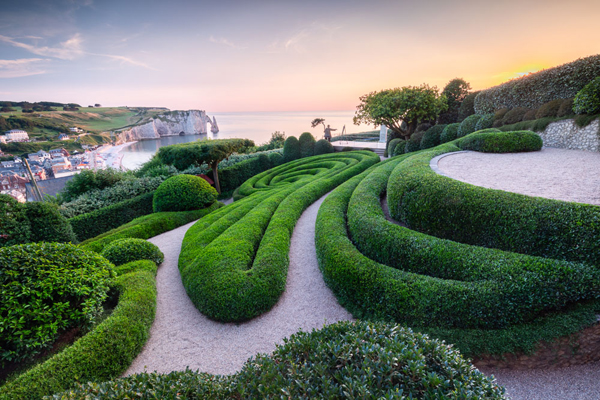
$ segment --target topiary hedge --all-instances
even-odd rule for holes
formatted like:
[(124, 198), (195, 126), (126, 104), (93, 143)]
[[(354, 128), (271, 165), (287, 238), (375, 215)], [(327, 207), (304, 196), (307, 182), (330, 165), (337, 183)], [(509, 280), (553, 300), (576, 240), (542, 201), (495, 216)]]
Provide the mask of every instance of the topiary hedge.
[(502, 121), (503, 126), (504, 125), (508, 125), (516, 123), (522, 121), (524, 116), (530, 110), (526, 108), (515, 108), (510, 110), (505, 114), (505, 115)]
[(456, 135), (457, 138), (463, 137), (473, 132), (476, 130), (476, 126), (478, 122), (482, 116), (475, 114), (468, 117), (461, 122)]
[(290, 239), (295, 223), (305, 209), (320, 197), (345, 180), (379, 161), (379, 157), (372, 152), (359, 151), (309, 157), (284, 164), (253, 177), (241, 186), (236, 197), (240, 199), (228, 206), (214, 212), (199, 221), (188, 230), (184, 239), (179, 260), (179, 266), (184, 286), (191, 300), (200, 311), (212, 319), (223, 321), (241, 321), (250, 319), (268, 310), (275, 304), (285, 287)]
[(31, 235), (29, 239), (32, 242), (78, 242), (72, 227), (66, 218), (60, 214), (57, 204), (41, 202), (30, 202), (25, 204), (25, 210), (26, 216), (29, 222)]
[(398, 138), (396, 138), (391, 140), (388, 146), (388, 152), (389, 156), (394, 156), (395, 154), (395, 150), (398, 145), (401, 145), (400, 150), (402, 151), (399, 153), (403, 154), (406, 142), (404, 139)]
[(15, 199), (8, 195), (0, 194), (0, 215), (3, 215), (0, 219), (0, 247), (16, 245), (29, 242), (31, 234), (29, 222), (27, 219), (24, 207)]
[(320, 155), (325, 154), (332, 153), (334, 152), (334, 148), (332, 144), (327, 140), (323, 139), (319, 139), (315, 144), (314, 149), (314, 155)]
[(440, 140), (441, 144), (455, 140), (457, 138), (458, 130), (460, 126), (460, 123), (454, 123), (446, 126), (442, 132), (440, 136)]
[(300, 144), (297, 138), (292, 135), (285, 140), (283, 150), (283, 157), (285, 163), (301, 158), (301, 153)]
[(216, 190), (207, 181), (200, 177), (182, 174), (171, 177), (163, 182), (154, 193), (153, 202), (153, 212), (174, 211), (187, 211), (205, 208), (212, 204), (216, 201), (218, 194)]
[(148, 394), (158, 398), (230, 399), (287, 398), (321, 398), (325, 399), (352, 398), (425, 398), (504, 399), (504, 389), (476, 369), (455, 350), (441, 342), (397, 325), (357, 321), (359, 322), (340, 322), (310, 333), (300, 332), (291, 336), (270, 355), (260, 355), (247, 361), (239, 373), (229, 376), (215, 376), (203, 373), (196, 373), (189, 370), (162, 375), (154, 373), (136, 375), (100, 384), (87, 384), (55, 398), (67, 400), (83, 400), (99, 394), (112, 398), (137, 398)]
[(426, 131), (421, 141), (420, 148), (425, 149), (437, 146), (441, 143), (441, 135), (443, 131), (447, 125), (445, 124), (439, 124), (432, 127)]
[(300, 147), (300, 158), (309, 157), (314, 155), (314, 149), (316, 141), (310, 132), (303, 132), (298, 139)]
[(484, 114), (480, 118), (475, 125), (475, 131), (480, 131), (480, 130), (492, 128), (494, 120), (495, 120), (495, 114)]
[(423, 131), (419, 131), (412, 134), (410, 138), (406, 143), (404, 151), (406, 153), (418, 151), (420, 150), (421, 142), (422, 139), (425, 133)]
[(548, 102), (539, 107), (535, 115), (535, 119), (550, 117), (556, 117), (559, 109), (563, 101), (562, 99), (557, 99)]
[(598, 76), (579, 91), (575, 97), (573, 103), (573, 111), (577, 114), (595, 114), (600, 113), (600, 76)]
[(394, 153), (390, 155), (393, 156), (397, 156), (403, 154), (405, 154), (406, 146), (407, 141), (403, 140), (402, 140), (395, 146), (394, 151)]
[(561, 104), (557, 113), (557, 117), (565, 117), (569, 116), (574, 115), (573, 108), (574, 102), (574, 98), (570, 98), (568, 99), (564, 99), (561, 103)]
[(540, 151), (543, 145), (543, 142), (540, 136), (533, 132), (529, 131), (523, 131), (503, 132), (497, 129), (491, 129), (478, 131), (467, 136), (457, 143), (462, 150), (470, 150), (489, 153), (502, 153), (517, 152)]
[(131, 262), (141, 260), (150, 260), (157, 264), (161, 264), (164, 259), (164, 255), (157, 246), (143, 239), (133, 238), (125, 238), (116, 240), (107, 245), (100, 254), (116, 266), (119, 266)]
[(155, 271), (147, 265), (150, 261), (137, 262), (138, 269), (117, 278), (114, 287), (119, 294), (118, 304), (110, 316), (73, 344), (44, 362), (10, 380), (0, 387), (0, 400), (27, 400), (38, 399), (76, 387), (79, 382), (98, 382), (116, 378), (124, 372), (141, 350), (149, 336), (150, 328), (154, 319), (156, 304)]
[(106, 260), (94, 253), (85, 251), (69, 244), (47, 243), (34, 243), (0, 248), (0, 339), (0, 366), (4, 367), (7, 362), (18, 362), (28, 359), (52, 345), (61, 332), (76, 327), (91, 326), (102, 310), (102, 303), (106, 299), (110, 281), (113, 276), (112, 267)]

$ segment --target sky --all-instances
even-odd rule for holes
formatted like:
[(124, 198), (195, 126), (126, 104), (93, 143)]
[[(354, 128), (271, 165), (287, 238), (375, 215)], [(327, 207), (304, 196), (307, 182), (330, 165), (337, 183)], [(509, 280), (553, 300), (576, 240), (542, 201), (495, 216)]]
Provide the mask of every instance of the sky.
[(142, 0), (0, 0), (0, 100), (76, 102), (84, 106), (97, 103), (107, 106), (160, 106), (172, 109), (200, 109), (215, 112), (352, 110), (358, 105), (360, 96), (378, 90), (426, 83), (441, 89), (452, 79), (458, 77), (468, 80), (474, 90), (490, 87), (522, 74), (562, 64), (583, 57), (600, 53), (600, 1), (596, 0), (459, 0), (304, 0), (300, 1), (272, 0), (176, 0), (164, 1)]

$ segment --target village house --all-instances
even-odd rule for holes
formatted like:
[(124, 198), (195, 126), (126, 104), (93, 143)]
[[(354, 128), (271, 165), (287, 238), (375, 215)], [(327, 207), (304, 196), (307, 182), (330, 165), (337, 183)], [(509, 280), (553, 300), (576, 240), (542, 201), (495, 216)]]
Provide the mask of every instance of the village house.
[(39, 150), (38, 152), (28, 154), (28, 157), (29, 161), (38, 162), (43, 162), (43, 161), (48, 159), (48, 160), (52, 158), (50, 154), (50, 153), (47, 152), (43, 150)]
[(55, 158), (65, 157), (69, 157), (70, 155), (68, 151), (66, 149), (62, 148), (57, 148), (59, 149), (53, 149), (49, 150), (49, 153), (53, 160)]
[(52, 161), (52, 170), (55, 176), (56, 176), (57, 173), (64, 171), (70, 171), (72, 167), (72, 165), (69, 159), (65, 157), (59, 157), (57, 158), (53, 158)]
[(68, 134), (60, 133), (58, 137), (58, 140), (63, 141), (65, 140), (69, 140), (69, 136), (67, 135)]
[(20, 176), (15, 173), (8, 173), (0, 176), (0, 193), (8, 194), (8, 192), (13, 190), (25, 192), (25, 185), (29, 180)]
[(7, 142), (21, 142), (28, 141), (29, 137), (26, 131), (20, 130), (10, 130), (5, 132), (5, 138)]

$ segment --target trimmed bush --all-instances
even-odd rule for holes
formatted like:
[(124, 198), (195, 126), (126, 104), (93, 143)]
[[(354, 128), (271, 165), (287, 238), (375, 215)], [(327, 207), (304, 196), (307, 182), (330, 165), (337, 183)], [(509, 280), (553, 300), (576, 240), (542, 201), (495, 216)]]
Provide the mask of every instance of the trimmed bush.
[(502, 108), (494, 112), (494, 121), (503, 120), (504, 117), (509, 110), (508, 108)]
[(336, 323), (310, 333), (300, 332), (291, 336), (270, 355), (260, 355), (246, 362), (239, 373), (229, 376), (217, 376), (189, 371), (175, 372), (165, 375), (144, 373), (100, 384), (86, 384), (62, 396), (63, 399), (84, 400), (98, 393), (111, 398), (137, 398), (144, 392), (157, 398), (232, 399), (281, 398), (309, 398), (330, 399), (353, 398), (416, 398), (504, 399), (504, 389), (495, 384), (493, 380), (477, 370), (455, 350), (441, 342), (394, 324), (377, 323), (358, 321)]
[(464, 138), (456, 144), (463, 150), (468, 150), (491, 153), (527, 152), (528, 151), (538, 151), (543, 147), (543, 142), (539, 135), (530, 131), (524, 131), (502, 132), (495, 129), (484, 130), (473, 133)]
[(404, 148), (406, 141), (402, 139), (398, 138), (396, 138), (391, 140), (388, 146), (388, 153), (390, 156), (394, 156), (395, 154), (394, 152), (397, 146), (398, 145), (402, 145), (402, 149), (401, 153), (404, 153)]
[(35, 242), (72, 242), (76, 243), (77, 239), (69, 222), (60, 213), (57, 205), (43, 202), (30, 202), (25, 204), (25, 212), (30, 225), (31, 233), (30, 241)]
[(557, 99), (548, 102), (539, 107), (538, 111), (536, 113), (536, 119), (544, 118), (549, 117), (556, 117), (559, 109), (562, 103), (562, 99)]
[(100, 254), (115, 265), (118, 266), (131, 262), (141, 260), (150, 260), (160, 265), (164, 259), (164, 255), (157, 246), (143, 239), (133, 238), (125, 238), (116, 240), (107, 245)]
[(95, 170), (84, 170), (75, 176), (65, 184), (65, 187), (61, 193), (65, 201), (70, 202), (83, 194), (93, 190), (99, 190), (110, 187), (127, 178), (127, 174), (108, 167), (107, 169)]
[(561, 118), (570, 116), (574, 114), (573, 111), (573, 102), (576, 100), (573, 98), (569, 99), (564, 99), (560, 105), (556, 114), (557, 117)]
[(174, 211), (187, 211), (205, 208), (216, 201), (218, 194), (216, 190), (203, 178), (191, 175), (178, 175), (167, 179), (162, 183), (154, 193), (153, 202), (153, 212)]
[(475, 131), (479, 131), (485, 129), (492, 128), (495, 116), (494, 114), (486, 114), (481, 116), (481, 117), (477, 122), (475, 126)]
[(507, 125), (516, 123), (522, 121), (524, 116), (529, 110), (530, 109), (524, 108), (516, 108), (509, 110), (504, 117), (502, 121), (503, 125)]
[(283, 157), (285, 163), (296, 160), (301, 158), (301, 153), (300, 144), (297, 138), (293, 136), (289, 136), (286, 140), (284, 144), (283, 151)]
[(574, 99), (573, 106), (573, 112), (577, 114), (595, 114), (600, 113), (600, 76), (598, 76), (579, 91)]
[(300, 158), (309, 157), (314, 155), (314, 149), (316, 141), (312, 134), (308, 132), (303, 132), (298, 139), (300, 147)]
[(280, 165), (283, 163), (283, 157), (282, 153), (278, 152), (274, 152), (268, 155), (270, 163), (273, 167)]
[(432, 127), (426, 131), (421, 141), (420, 145), (421, 149), (425, 149), (437, 146), (441, 143), (441, 135), (443, 131), (447, 125), (445, 124), (439, 124)]
[(332, 153), (334, 152), (334, 148), (332, 144), (328, 141), (324, 139), (319, 139), (316, 143), (314, 147), (314, 155), (320, 155), (325, 154)]
[(16, 200), (12, 197), (4, 194), (0, 194), (0, 214), (3, 218), (0, 218), (0, 247), (16, 245), (29, 242), (31, 234), (29, 222), (27, 219), (24, 207)]
[(17, 362), (30, 358), (51, 345), (61, 332), (71, 328), (92, 325), (102, 309), (102, 304), (107, 296), (109, 282), (113, 276), (112, 267), (106, 260), (94, 253), (85, 251), (69, 244), (34, 243), (0, 248), (0, 324), (0, 364), (3, 368), (6, 362)]
[(406, 153), (418, 151), (420, 150), (421, 141), (424, 135), (424, 132), (420, 131), (412, 134), (410, 138), (406, 143), (404, 151)]
[(460, 123), (454, 123), (446, 126), (442, 132), (440, 136), (440, 141), (442, 144), (448, 142), (455, 140), (457, 138), (458, 130), (460, 126)]
[(477, 123), (480, 120), (481, 116), (476, 114), (468, 117), (461, 122), (457, 132), (457, 138), (463, 137), (473, 132), (475, 132)]
[(539, 110), (537, 109), (531, 109), (533, 110), (528, 110), (524, 115), (523, 114), (522, 121), (528, 121), (535, 120), (536, 118), (536, 114), (537, 114)]
[(392, 156), (397, 156), (401, 154), (405, 154), (406, 146), (407, 141), (403, 140), (397, 144), (394, 149), (394, 154), (393, 152)]
[(153, 210), (152, 206), (154, 191), (92, 212), (74, 217), (68, 220), (80, 242), (116, 228), (137, 218), (144, 215), (151, 214)]
[(150, 328), (154, 319), (156, 302), (155, 274), (142, 264), (138, 264), (139, 270), (117, 277), (115, 288), (119, 294), (118, 304), (111, 315), (87, 334), (68, 347), (45, 362), (30, 369), (0, 387), (0, 399), (21, 400), (37, 399), (70, 389), (75, 388), (79, 382), (98, 382), (119, 377), (124, 372), (139, 353), (149, 336)]

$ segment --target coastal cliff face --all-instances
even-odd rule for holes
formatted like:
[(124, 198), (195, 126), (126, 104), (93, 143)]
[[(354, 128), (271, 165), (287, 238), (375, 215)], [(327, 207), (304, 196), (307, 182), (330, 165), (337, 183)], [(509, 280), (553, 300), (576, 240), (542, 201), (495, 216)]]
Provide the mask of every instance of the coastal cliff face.
[(203, 110), (190, 110), (186, 111), (173, 111), (162, 114), (146, 123), (136, 126), (121, 132), (119, 135), (121, 140), (125, 142), (149, 139), (157, 139), (166, 136), (177, 136), (183, 134), (187, 135), (202, 134), (207, 134), (207, 122), (212, 122)]

